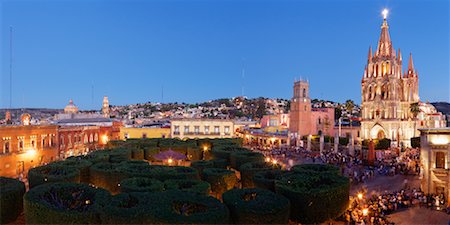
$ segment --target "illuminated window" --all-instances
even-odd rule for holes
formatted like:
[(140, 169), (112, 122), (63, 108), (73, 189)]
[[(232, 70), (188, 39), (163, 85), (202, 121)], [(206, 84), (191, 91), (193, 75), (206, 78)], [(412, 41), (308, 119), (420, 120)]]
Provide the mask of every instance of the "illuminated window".
[(84, 136), (84, 142), (85, 144), (89, 142), (88, 137), (88, 136), (86, 133)]
[(4, 144), (3, 149), (3, 153), (6, 154), (10, 153), (10, 142), (9, 141), (5, 141)]
[(184, 126), (184, 133), (189, 133), (189, 126)]
[(197, 134), (199, 133), (199, 126), (194, 126), (194, 133)]
[(89, 141), (90, 143), (94, 142), (94, 139), (93, 134), (90, 134), (89, 137)]
[(230, 127), (229, 126), (225, 126), (224, 129), (225, 134), (230, 134)]
[(214, 126), (214, 132), (215, 134), (219, 134), (220, 133), (220, 129), (219, 126)]
[(205, 126), (204, 129), (205, 134), (208, 134), (209, 132), (209, 126)]
[(94, 137), (94, 141), (97, 142), (98, 142), (98, 133), (95, 133)]

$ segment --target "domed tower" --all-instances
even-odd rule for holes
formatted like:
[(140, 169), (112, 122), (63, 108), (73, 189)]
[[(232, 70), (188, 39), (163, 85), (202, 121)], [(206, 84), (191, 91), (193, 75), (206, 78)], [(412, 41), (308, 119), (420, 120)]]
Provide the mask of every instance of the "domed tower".
[(416, 117), (410, 113), (411, 104), (419, 102), (418, 83), (418, 77), (413, 65), (412, 58), (410, 54), (408, 69), (405, 73), (402, 73), (402, 55), (400, 49), (396, 52), (393, 46), (389, 33), (389, 27), (387, 21), (387, 9), (383, 11), (384, 18), (381, 28), (381, 32), (376, 51), (372, 54), (372, 48), (369, 48), (368, 58), (361, 83), (361, 93), (362, 97), (361, 112), (362, 116), (361, 127), (361, 139), (378, 139), (387, 138), (392, 140), (394, 144), (401, 144), (409, 146), (410, 138), (416, 136), (417, 132), (415, 129)]
[(107, 96), (104, 96), (102, 106), (102, 114), (105, 115), (103, 116), (108, 118), (109, 116), (110, 110), (109, 105), (109, 101)]
[(74, 114), (78, 113), (78, 107), (74, 104), (72, 98), (71, 100), (70, 98), (69, 103), (64, 109), (64, 113), (67, 114)]

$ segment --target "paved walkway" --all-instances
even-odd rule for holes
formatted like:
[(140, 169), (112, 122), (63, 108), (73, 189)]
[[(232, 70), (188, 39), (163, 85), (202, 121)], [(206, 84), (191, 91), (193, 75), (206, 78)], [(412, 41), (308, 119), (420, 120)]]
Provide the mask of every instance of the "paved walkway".
[(364, 187), (367, 189), (369, 194), (374, 193), (381, 193), (385, 191), (390, 192), (398, 191), (404, 188), (404, 182), (406, 178), (407, 184), (410, 188), (420, 188), (420, 181), (417, 176), (410, 175), (404, 176), (406, 175), (396, 174), (398, 175), (390, 176), (378, 175), (362, 184), (353, 185), (351, 189), (351, 195), (353, 195), (360, 191)]
[(442, 212), (438, 212), (438, 211), (425, 208), (420, 208), (414, 207), (416, 208), (410, 208), (406, 210), (397, 212), (392, 214), (388, 216), (389, 221), (393, 222), (397, 225), (402, 225), (423, 224), (439, 224), (446, 225), (450, 224), (450, 215)]

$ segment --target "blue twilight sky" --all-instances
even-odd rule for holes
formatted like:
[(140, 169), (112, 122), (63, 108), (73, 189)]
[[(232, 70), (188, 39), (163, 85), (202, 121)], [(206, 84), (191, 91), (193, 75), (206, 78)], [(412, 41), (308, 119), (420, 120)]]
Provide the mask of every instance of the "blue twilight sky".
[(342, 102), (349, 98), (361, 102), (360, 86), (369, 46), (376, 48), (382, 21), (381, 11), (385, 6), (391, 11), (388, 18), (391, 38), (396, 49), (400, 48), (403, 54), (405, 70), (409, 53), (413, 53), (415, 66), (419, 72), (421, 100), (449, 101), (449, 51), (449, 16), (450, 8), (448, 0), (320, 0), (274, 1), (228, 0), (224, 1), (208, 0), (200, 1), (102, 0), (0, 0), (1, 50), (0, 108), (9, 107), (9, 28), (13, 26), (13, 107), (40, 107), (63, 108), (71, 97), (81, 109), (100, 108), (103, 95), (108, 95), (112, 105), (147, 102), (197, 102), (219, 98), (239, 96), (243, 90), (245, 96), (291, 98), (294, 78), (309, 78), (311, 97)]

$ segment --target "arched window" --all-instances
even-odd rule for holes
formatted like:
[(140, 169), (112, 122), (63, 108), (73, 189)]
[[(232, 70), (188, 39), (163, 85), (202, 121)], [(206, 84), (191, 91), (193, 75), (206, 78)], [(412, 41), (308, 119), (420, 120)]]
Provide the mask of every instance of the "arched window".
[(303, 92), (303, 97), (307, 97), (306, 94), (306, 89), (304, 87)]
[(94, 137), (94, 141), (97, 142), (98, 142), (98, 133), (95, 133)]
[(89, 139), (90, 144), (91, 143), (94, 142), (93, 138), (93, 134), (90, 134)]
[(86, 133), (84, 136), (84, 142), (85, 144), (88, 143), (88, 136)]

